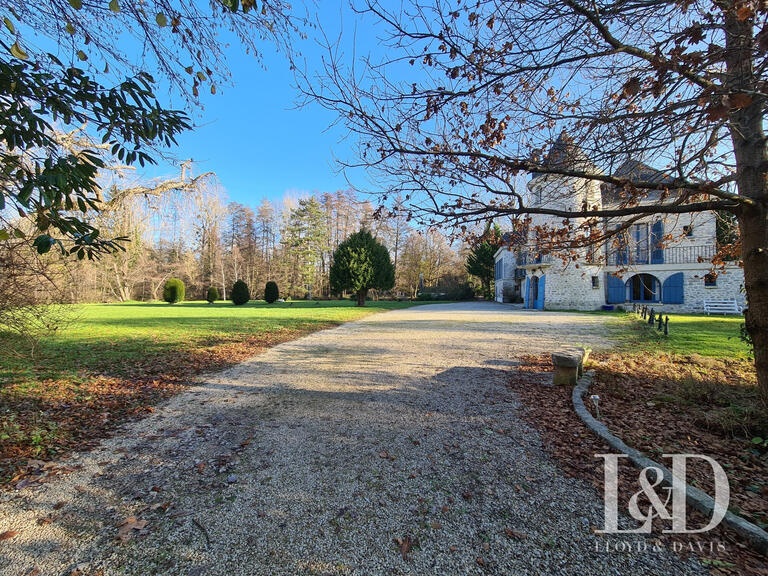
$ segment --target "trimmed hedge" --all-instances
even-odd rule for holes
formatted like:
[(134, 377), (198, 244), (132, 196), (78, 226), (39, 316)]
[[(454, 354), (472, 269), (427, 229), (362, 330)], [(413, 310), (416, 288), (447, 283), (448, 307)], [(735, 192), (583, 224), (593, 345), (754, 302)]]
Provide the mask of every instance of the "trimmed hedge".
[(210, 286), (207, 291), (206, 300), (211, 304), (220, 299), (220, 294), (216, 286)]
[(270, 281), (266, 283), (264, 294), (264, 298), (266, 302), (270, 304), (275, 302), (279, 297), (279, 291), (277, 283), (273, 281)]
[(184, 300), (185, 294), (185, 285), (183, 281), (177, 278), (170, 278), (165, 283), (163, 291), (163, 300), (170, 304), (178, 303)]
[(248, 286), (243, 280), (239, 280), (235, 282), (231, 291), (231, 298), (232, 302), (236, 305), (243, 305), (247, 303), (250, 299), (250, 292)]

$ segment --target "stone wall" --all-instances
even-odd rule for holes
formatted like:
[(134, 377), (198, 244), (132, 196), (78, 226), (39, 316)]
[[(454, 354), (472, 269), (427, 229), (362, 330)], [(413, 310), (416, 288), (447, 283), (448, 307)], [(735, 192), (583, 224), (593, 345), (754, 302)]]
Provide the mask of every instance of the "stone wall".
[[(554, 257), (551, 265), (527, 270), (527, 277), (545, 275), (545, 309), (560, 309), (596, 310), (606, 303), (606, 273), (618, 271), (625, 280), (638, 273), (652, 274), (663, 284), (665, 279), (678, 272), (684, 273), (684, 303), (677, 305), (653, 304), (658, 308), (671, 312), (701, 312), (705, 300), (734, 299), (745, 306), (745, 298), (741, 290), (744, 282), (743, 271), (735, 265), (730, 265), (720, 272), (715, 286), (705, 286), (704, 278), (711, 270), (708, 262), (696, 263), (695, 254), (710, 254), (697, 248), (675, 252), (681, 258), (672, 260), (683, 264), (650, 264), (633, 266), (631, 270), (620, 270), (618, 266), (585, 265), (586, 249), (580, 248), (574, 251), (581, 262), (564, 265)], [(527, 200), (529, 205), (542, 205), (563, 210), (579, 210), (585, 199), (590, 205), (601, 206), (599, 184), (581, 179), (548, 175), (537, 178), (528, 183), (529, 196)], [(651, 224), (660, 218), (664, 221), (664, 234), (668, 240), (665, 248), (690, 247), (713, 247), (716, 242), (716, 216), (714, 211), (690, 215), (652, 215), (637, 222), (649, 222), (649, 237)], [(495, 298), (498, 302), (509, 301), (509, 296), (515, 284), (516, 254), (513, 250), (500, 250), (495, 257), (504, 261), (503, 279), (496, 282)], [(557, 227), (562, 226), (562, 219), (543, 215), (533, 215), (532, 228), (538, 225)], [(607, 227), (614, 228), (621, 222), (620, 218), (604, 222)], [(536, 246), (536, 239), (532, 237), (528, 239), (528, 249)], [(573, 219), (573, 224), (577, 227), (582, 219)], [(606, 254), (604, 248), (598, 256)], [(623, 306), (633, 306), (630, 301)]]
[(507, 302), (511, 301), (510, 296), (510, 292), (514, 290), (515, 286), (514, 274), (516, 267), (516, 252), (505, 248), (498, 251), (496, 255), (495, 261), (503, 261), (503, 279), (495, 279), (494, 292), (494, 297), (497, 302)]
[[(602, 276), (601, 267), (584, 265), (577, 268), (572, 262), (566, 266), (558, 262), (550, 267), (539, 271), (537, 275), (545, 274), (545, 309), (561, 309), (592, 310), (599, 309), (605, 302), (605, 290), (603, 284), (604, 280)], [(597, 277), (597, 286), (593, 287), (593, 276)]]
[[(624, 273), (621, 277), (625, 281), (636, 273), (645, 273), (652, 274), (662, 283), (670, 276), (678, 272), (682, 272), (684, 277), (684, 304), (678, 304), (653, 303), (647, 305), (666, 312), (702, 312), (704, 300), (714, 300), (735, 299), (742, 306), (746, 306), (746, 300), (743, 291), (744, 277), (742, 269), (735, 265), (729, 265), (717, 275), (716, 286), (705, 286), (705, 276), (711, 271), (708, 266), (695, 266), (691, 265), (676, 267), (670, 265), (661, 269), (650, 267), (640, 267), (636, 270)], [(632, 303), (628, 302), (624, 305), (631, 307)]]

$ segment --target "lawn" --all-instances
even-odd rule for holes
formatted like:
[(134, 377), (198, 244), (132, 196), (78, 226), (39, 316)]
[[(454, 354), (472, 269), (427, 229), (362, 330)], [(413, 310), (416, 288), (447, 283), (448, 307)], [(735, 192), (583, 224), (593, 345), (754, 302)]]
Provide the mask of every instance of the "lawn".
[(138, 302), (107, 304), (89, 304), (75, 307), (76, 321), (63, 332), (42, 342), (31, 357), (23, 343), (9, 334), (0, 332), (0, 346), (7, 352), (0, 356), (0, 484), (19, 477), (29, 459), (51, 459), (73, 449), (87, 448), (128, 418), (151, 412), (153, 404), (184, 389), (196, 374), (219, 369), (250, 357), (265, 348), (318, 330), (332, 327), (384, 310), (409, 307), (423, 302), (370, 302), (364, 309), (348, 301), (303, 301), (269, 304), (259, 301), (236, 307), (230, 303), (186, 302), (174, 305)]
[(620, 323), (626, 324), (627, 329), (624, 333), (623, 349), (639, 352), (664, 352), (688, 356), (694, 354), (712, 358), (736, 360), (747, 360), (750, 356), (750, 350), (748, 345), (740, 339), (740, 327), (744, 322), (743, 316), (713, 316), (686, 314), (669, 314), (669, 335), (667, 336), (643, 323), (638, 315), (625, 313), (612, 313)]

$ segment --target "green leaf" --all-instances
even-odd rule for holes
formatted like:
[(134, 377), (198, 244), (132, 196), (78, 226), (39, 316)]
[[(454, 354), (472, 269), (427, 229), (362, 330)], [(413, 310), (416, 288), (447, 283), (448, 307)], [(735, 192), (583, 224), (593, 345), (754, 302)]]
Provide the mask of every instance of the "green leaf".
[(197, 74), (197, 76), (200, 81), (204, 81), (206, 80), (206, 76), (205, 75), (202, 71), (198, 71)]
[(110, 0), (109, 7), (111, 11), (116, 13), (120, 12), (120, 8), (118, 0)]
[(22, 239), (26, 237), (25, 233), (21, 230), (17, 228), (16, 227), (13, 231), (14, 236), (17, 238)]
[(49, 252), (52, 245), (52, 240), (50, 236), (46, 234), (42, 234), (37, 237), (33, 242), (33, 246), (35, 246), (39, 254), (43, 254)]
[(69, 0), (69, 4), (74, 8), (79, 11), (82, 7), (82, 0)]
[(82, 61), (86, 61), (87, 60), (87, 56), (82, 50), (78, 50), (77, 55), (78, 59)]
[(157, 14), (155, 19), (157, 23), (160, 27), (165, 27), (167, 24), (167, 18), (162, 12)]
[(4, 241), (9, 239), (11, 237), (6, 229), (0, 229), (0, 241)]
[(16, 58), (23, 60), (28, 59), (28, 55), (18, 44), (18, 42), (15, 42), (11, 45), (10, 50), (11, 54)]
[(76, 31), (75, 27), (74, 26), (71, 22), (67, 22), (65, 29), (70, 35), (74, 35)]
[(760, 437), (755, 437), (751, 439), (751, 443), (756, 445), (761, 444), (764, 442), (764, 439)]
[(6, 27), (9, 31), (11, 34), (15, 34), (15, 29), (13, 23), (6, 17), (4, 17), (3, 20)]

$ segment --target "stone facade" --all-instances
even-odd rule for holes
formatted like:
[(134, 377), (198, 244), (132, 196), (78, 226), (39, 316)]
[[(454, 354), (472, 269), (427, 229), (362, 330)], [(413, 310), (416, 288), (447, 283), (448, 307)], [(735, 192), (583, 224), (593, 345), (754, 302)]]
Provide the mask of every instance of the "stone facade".
[[(542, 227), (556, 228), (562, 224), (562, 218), (543, 215), (533, 215), (525, 244), (502, 247), (496, 254), (497, 266), (495, 298), (500, 302), (509, 302), (521, 297), (529, 308), (593, 310), (609, 305), (630, 307), (635, 303), (648, 305), (667, 312), (701, 312), (705, 300), (735, 299), (742, 306), (746, 305), (743, 290), (744, 277), (741, 268), (735, 263), (713, 271), (711, 261), (716, 252), (716, 214), (709, 212), (690, 215), (654, 215), (628, 224), (619, 248), (613, 243), (596, 249), (578, 248), (574, 251), (575, 258), (565, 263), (556, 256), (537, 253), (538, 243), (533, 231)], [(597, 182), (577, 178), (548, 175), (534, 178), (528, 184), (528, 205), (540, 205), (568, 211), (578, 211), (585, 204), (597, 208), (609, 207), (617, 201), (602, 190)], [(603, 220), (602, 226), (613, 231), (625, 224), (621, 219)], [(581, 223), (580, 219), (571, 219), (575, 228)], [(655, 201), (652, 193), (646, 202)]]

